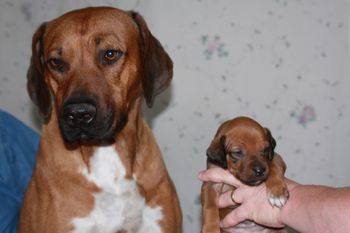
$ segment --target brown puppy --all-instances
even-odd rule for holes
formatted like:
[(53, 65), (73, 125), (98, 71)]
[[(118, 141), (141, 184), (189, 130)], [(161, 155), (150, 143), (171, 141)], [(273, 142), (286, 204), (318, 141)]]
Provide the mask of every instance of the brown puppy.
[[(239, 117), (234, 119), (227, 121), (220, 126), (207, 151), (207, 168), (219, 166), (229, 170), (232, 174), (242, 182), (248, 185), (258, 185), (266, 181), (267, 193), (267, 197), (271, 205), (281, 208), (286, 202), (288, 198), (288, 190), (283, 178), (286, 167), (280, 155), (276, 154), (274, 150), (276, 143), (268, 129), (264, 128), (255, 121), (246, 117)], [(224, 184), (204, 182), (202, 188), (202, 215), (203, 219), (202, 226), (202, 233), (237, 232), (281, 232), (281, 230), (269, 229), (249, 221), (243, 222), (234, 228), (225, 230), (220, 230), (219, 223), (232, 209), (228, 208), (219, 210), (216, 205), (218, 196), (222, 193), (235, 188)]]
[(142, 17), (134, 12), (125, 12), (114, 8), (100, 7), (83, 9), (70, 12), (39, 27), (33, 37), (31, 65), (28, 72), (28, 88), (30, 96), (39, 109), (45, 120), (34, 173), (25, 196), (19, 223), (19, 232), (32, 233), (65, 233), (69, 232), (94, 233), (150, 233), (181, 232), (182, 217), (179, 203), (175, 188), (165, 167), (160, 151), (152, 134), (141, 113), (142, 95), (146, 100), (148, 106), (152, 106), (154, 97), (167, 87), (172, 77), (172, 61), (157, 40), (150, 32)]

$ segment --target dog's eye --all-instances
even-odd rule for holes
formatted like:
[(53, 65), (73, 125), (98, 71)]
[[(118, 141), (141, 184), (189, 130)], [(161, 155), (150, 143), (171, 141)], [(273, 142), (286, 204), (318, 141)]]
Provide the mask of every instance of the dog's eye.
[(123, 52), (119, 50), (118, 50), (108, 49), (110, 50), (106, 50), (103, 55), (103, 64), (110, 65), (116, 62), (123, 54)]
[(58, 58), (50, 58), (48, 61), (49, 66), (53, 69), (60, 72), (63, 72), (64, 64), (63, 60)]
[(234, 149), (234, 150), (228, 152), (229, 156), (231, 159), (233, 163), (237, 163), (240, 160), (243, 155), (243, 154), (242, 150), (238, 149)]
[(243, 156), (243, 154), (242, 150), (238, 149), (236, 149), (230, 152), (230, 156), (234, 158), (239, 158)]

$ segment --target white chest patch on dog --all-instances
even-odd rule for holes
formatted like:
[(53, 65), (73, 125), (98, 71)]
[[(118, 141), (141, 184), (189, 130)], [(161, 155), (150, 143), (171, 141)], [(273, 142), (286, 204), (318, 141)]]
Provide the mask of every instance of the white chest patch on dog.
[(138, 191), (135, 179), (125, 179), (126, 172), (117, 152), (112, 145), (107, 147), (102, 147), (97, 149), (90, 162), (91, 168), (89, 173), (87, 169), (82, 170), (83, 175), (90, 181), (95, 183), (102, 191), (95, 194), (95, 201), (93, 210), (85, 217), (74, 218), (72, 222), (74, 226), (73, 233), (115, 233), (119, 231), (130, 233), (161, 233), (161, 229), (159, 223), (163, 216), (161, 207), (156, 207), (152, 208), (146, 205), (145, 200)]

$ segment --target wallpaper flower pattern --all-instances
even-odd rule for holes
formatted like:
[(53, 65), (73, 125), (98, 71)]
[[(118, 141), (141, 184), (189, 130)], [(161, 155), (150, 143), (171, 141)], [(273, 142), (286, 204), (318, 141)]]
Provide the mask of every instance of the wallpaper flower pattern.
[(0, 57), (1, 61), (0, 88), (0, 107), (12, 113), (33, 127), (38, 129), (36, 110), (30, 102), (26, 92), (25, 81), (26, 70), (29, 62), (31, 37), (35, 29), (43, 22), (51, 19), (69, 10), (90, 5), (109, 5), (139, 11), (145, 18), (152, 32), (162, 43), (174, 61), (174, 77), (171, 88), (157, 97), (153, 109), (144, 108), (145, 114), (153, 129), (179, 193), (184, 214), (184, 233), (199, 232), (200, 224), (200, 205), (199, 196), (201, 183), (196, 179), (196, 174), (205, 167), (205, 152), (219, 125), (224, 121), (239, 115), (251, 116), (270, 129), (277, 142), (277, 151), (282, 154), (288, 166), (287, 176), (304, 183), (318, 183), (338, 186), (349, 185), (350, 118), (349, 39), (349, 4), (347, 0), (234, 0), (211, 1), (207, 0), (147, 0), (96, 1), (90, 0), (69, 1), (37, 0), (2, 0), (0, 4)]

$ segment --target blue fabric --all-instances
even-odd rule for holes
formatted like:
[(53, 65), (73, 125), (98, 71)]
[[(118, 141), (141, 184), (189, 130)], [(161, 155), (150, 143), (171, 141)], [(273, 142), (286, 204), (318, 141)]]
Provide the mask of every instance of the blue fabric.
[(22, 201), (23, 195), (30, 180), (34, 166), (36, 153), (39, 142), (39, 135), (34, 131), (9, 114), (0, 110), (0, 233), (15, 233), (16, 231), (20, 208)]

